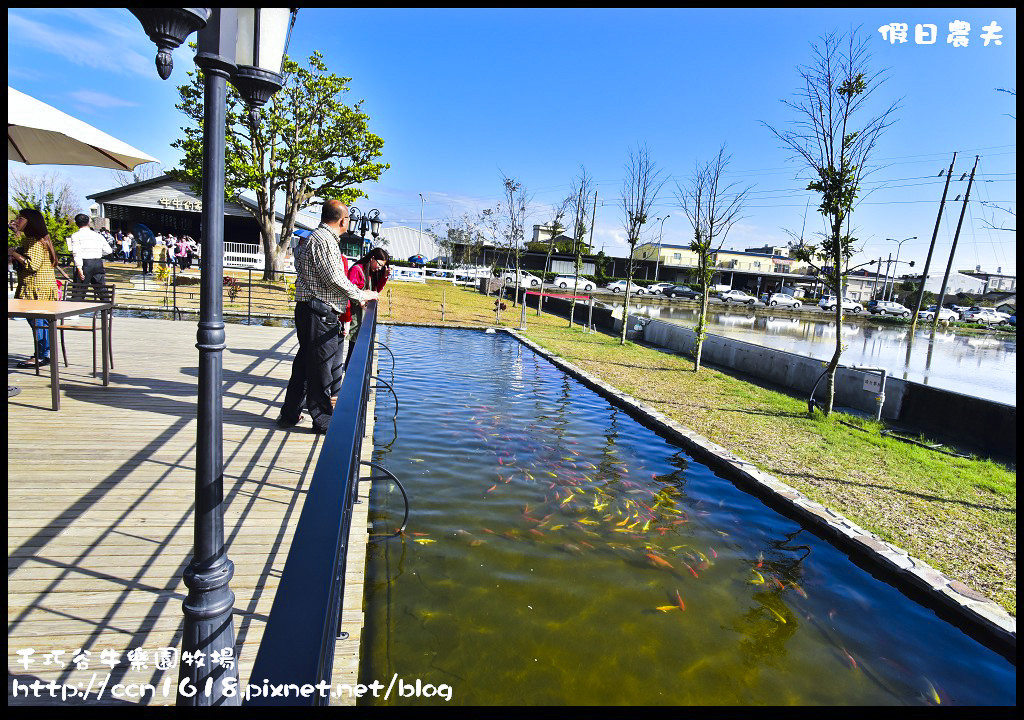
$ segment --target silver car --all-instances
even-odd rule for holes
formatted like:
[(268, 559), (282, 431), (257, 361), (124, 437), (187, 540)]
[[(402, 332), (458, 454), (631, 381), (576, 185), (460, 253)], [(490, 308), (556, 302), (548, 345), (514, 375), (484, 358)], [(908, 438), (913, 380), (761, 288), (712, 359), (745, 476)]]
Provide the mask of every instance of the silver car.
[(768, 306), (776, 306), (791, 307), (796, 309), (801, 307), (801, 302), (791, 295), (783, 293), (774, 293), (769, 297)]

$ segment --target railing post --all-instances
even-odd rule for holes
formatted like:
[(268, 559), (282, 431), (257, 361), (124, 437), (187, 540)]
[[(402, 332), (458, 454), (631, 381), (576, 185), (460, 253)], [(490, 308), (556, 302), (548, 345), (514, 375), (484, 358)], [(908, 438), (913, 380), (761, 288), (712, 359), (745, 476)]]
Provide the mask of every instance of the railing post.
[(176, 262), (172, 266), (172, 302), (173, 306), (172, 313), (172, 320), (177, 320), (176, 286), (177, 288), (176, 277)]
[(248, 268), (248, 293), (247, 316), (247, 324), (251, 324), (251, 311), (252, 289), (252, 277), (251, 279), (252, 268)]

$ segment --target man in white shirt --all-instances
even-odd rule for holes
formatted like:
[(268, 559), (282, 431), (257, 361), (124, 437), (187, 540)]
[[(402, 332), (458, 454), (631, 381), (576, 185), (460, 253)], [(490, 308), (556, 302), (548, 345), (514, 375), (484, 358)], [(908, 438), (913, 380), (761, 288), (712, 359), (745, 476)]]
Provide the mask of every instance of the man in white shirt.
[(75, 216), (75, 222), (79, 229), (69, 237), (69, 246), (74, 259), (76, 277), (79, 281), (89, 284), (100, 285), (105, 283), (105, 272), (102, 259), (104, 255), (109, 254), (110, 247), (104, 237), (88, 227), (90, 221), (87, 215), (81, 213)]

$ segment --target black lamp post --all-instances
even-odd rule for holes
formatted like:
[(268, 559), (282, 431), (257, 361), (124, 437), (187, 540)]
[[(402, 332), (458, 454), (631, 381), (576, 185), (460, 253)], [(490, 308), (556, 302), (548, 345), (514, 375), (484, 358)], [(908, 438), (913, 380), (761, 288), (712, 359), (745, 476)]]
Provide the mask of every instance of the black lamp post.
[(349, 222), (348, 233), (353, 235), (359, 234), (363, 241), (363, 251), (366, 252), (366, 235), (369, 230), (375, 242), (380, 233), (381, 220), (379, 210), (375, 209), (364, 215), (357, 207), (353, 206), (349, 210)]
[(236, 663), (212, 663), (211, 653), (229, 651), (233, 661), (235, 643), (232, 616), (234, 595), (228, 586), (234, 570), (224, 548), (223, 497), (222, 358), (225, 342), (222, 301), (226, 109), (227, 83), (230, 79), (255, 112), (283, 85), (282, 64), (296, 9), (266, 8), (130, 9), (159, 48), (157, 63), (159, 75), (166, 80), (171, 71), (170, 50), (180, 45), (192, 31), (200, 30), (195, 64), (204, 72), (204, 122), (202, 231), (204, 250), (201, 260), (200, 317), (197, 334), (199, 355), (194, 547), (192, 560), (182, 576), (189, 591), (182, 607), (185, 616), (181, 655), (203, 653), (203, 662), (180, 662), (178, 705), (238, 705), (237, 693), (225, 696), (225, 680), (237, 681)]

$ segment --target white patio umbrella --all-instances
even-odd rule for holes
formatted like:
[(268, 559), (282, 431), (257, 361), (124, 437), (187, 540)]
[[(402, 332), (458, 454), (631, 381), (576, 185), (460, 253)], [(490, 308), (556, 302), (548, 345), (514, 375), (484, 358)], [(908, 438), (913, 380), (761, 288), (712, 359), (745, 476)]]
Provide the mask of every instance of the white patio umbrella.
[(91, 166), (130, 171), (141, 164), (158, 160), (84, 122), (8, 86), (8, 159), (30, 164), (54, 164)]

